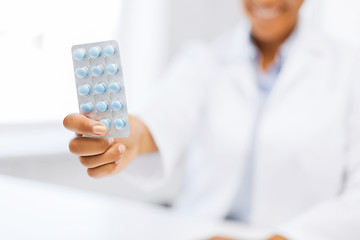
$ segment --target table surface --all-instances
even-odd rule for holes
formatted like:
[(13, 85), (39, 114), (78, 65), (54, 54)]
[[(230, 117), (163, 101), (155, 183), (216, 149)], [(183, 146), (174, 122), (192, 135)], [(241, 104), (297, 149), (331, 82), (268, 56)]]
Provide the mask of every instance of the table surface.
[(142, 240), (150, 239), (163, 240), (198, 240), (217, 235), (229, 236), (241, 239), (262, 239), (270, 230), (232, 222), (211, 220), (180, 214), (156, 205), (119, 198), (60, 186), (5, 176), (0, 176), (0, 239), (85, 239), (89, 240), (96, 239), (119, 239)]

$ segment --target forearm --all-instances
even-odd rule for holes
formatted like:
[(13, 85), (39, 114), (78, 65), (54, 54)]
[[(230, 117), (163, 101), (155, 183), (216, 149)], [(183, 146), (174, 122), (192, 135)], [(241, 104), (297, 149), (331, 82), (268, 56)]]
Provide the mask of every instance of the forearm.
[(338, 196), (321, 203), (304, 212), (300, 215), (284, 223), (276, 229), (277, 231), (287, 236), (291, 239), (310, 239), (319, 240), (324, 239), (328, 240), (333, 239), (354, 239), (354, 236), (360, 236), (359, 224), (360, 220), (360, 208), (358, 207), (360, 200), (360, 190), (354, 188), (349, 191), (345, 192)]
[(158, 148), (150, 132), (146, 126), (145, 124), (144, 127), (144, 132), (142, 137), (141, 140), (139, 152), (139, 155), (158, 151)]

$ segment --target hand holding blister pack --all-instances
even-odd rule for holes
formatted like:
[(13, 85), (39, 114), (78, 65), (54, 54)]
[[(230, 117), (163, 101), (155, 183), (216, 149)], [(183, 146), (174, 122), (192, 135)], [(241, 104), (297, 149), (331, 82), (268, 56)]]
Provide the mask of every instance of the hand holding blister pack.
[(122, 70), (118, 45), (116, 41), (99, 42), (72, 46), (73, 63), (77, 90), (79, 108), (80, 112), (90, 118), (101, 122), (109, 129), (104, 138), (110, 138), (128, 137), (130, 133), (128, 113), (127, 108), (124, 85)]

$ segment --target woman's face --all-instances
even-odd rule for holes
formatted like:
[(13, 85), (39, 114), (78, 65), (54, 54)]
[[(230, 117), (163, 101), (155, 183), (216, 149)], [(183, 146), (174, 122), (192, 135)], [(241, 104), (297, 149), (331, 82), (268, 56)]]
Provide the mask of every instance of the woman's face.
[(299, 10), (304, 0), (242, 0), (244, 7), (246, 13), (251, 22), (252, 26), (252, 33), (253, 37), (259, 41), (266, 42), (272, 42), (277, 41), (286, 37), (293, 30), (296, 25)]

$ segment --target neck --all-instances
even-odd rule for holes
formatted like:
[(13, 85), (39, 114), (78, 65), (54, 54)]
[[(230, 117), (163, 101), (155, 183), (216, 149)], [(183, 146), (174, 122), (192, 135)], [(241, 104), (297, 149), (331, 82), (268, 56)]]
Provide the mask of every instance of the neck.
[(277, 53), (279, 49), (283, 42), (284, 41), (270, 42), (259, 42), (255, 40), (254, 41), (261, 54), (261, 66), (263, 70), (265, 70), (272, 64), (275, 59)]
[(252, 39), (255, 44), (259, 50), (261, 54), (261, 69), (265, 71), (273, 62), (281, 46), (290, 36), (296, 27), (294, 26), (289, 32), (282, 37), (271, 41), (263, 41), (259, 39), (252, 35)]

